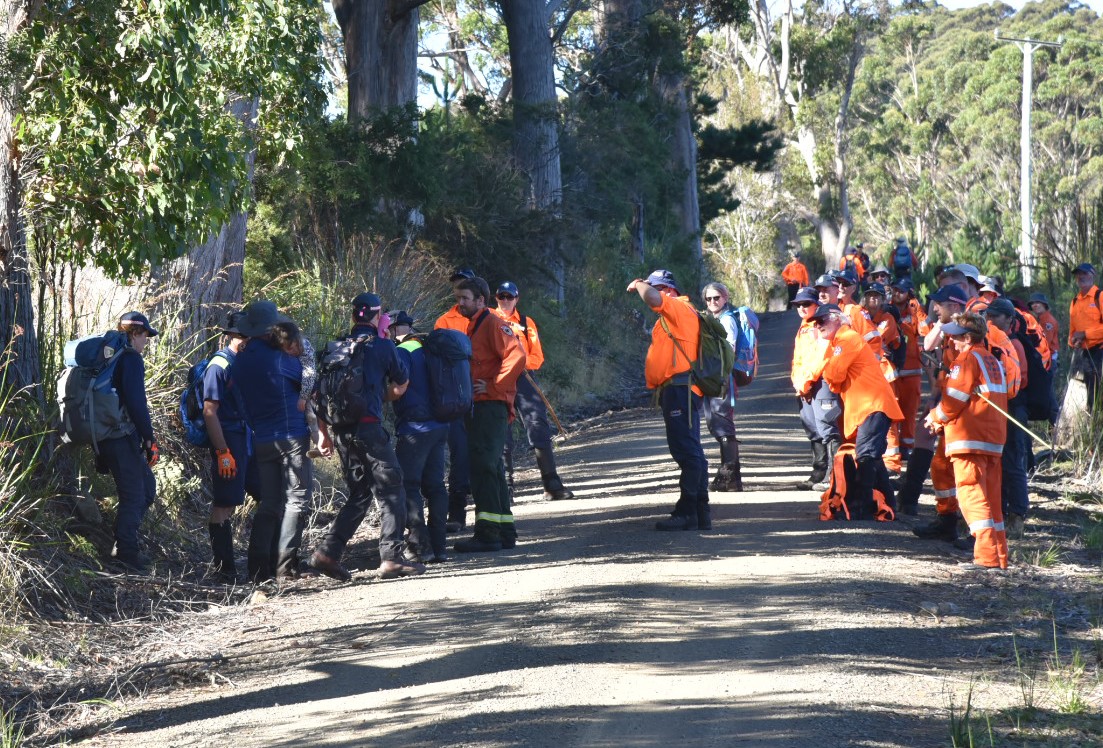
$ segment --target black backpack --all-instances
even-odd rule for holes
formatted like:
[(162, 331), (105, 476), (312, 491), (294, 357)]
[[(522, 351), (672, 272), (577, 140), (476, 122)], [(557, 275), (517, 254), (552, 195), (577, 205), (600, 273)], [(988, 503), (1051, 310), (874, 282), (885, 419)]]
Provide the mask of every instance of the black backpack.
[(1053, 390), (1050, 384), (1050, 376), (1044, 365), (1041, 355), (1026, 330), (1026, 322), (1020, 313), (1016, 311), (1014, 324), (1015, 330), (1011, 337), (1019, 341), (1023, 348), (1027, 359), (1024, 368), (1027, 372), (1027, 385), (1020, 390), (1013, 400), (1016, 405), (1025, 404), (1029, 421), (1049, 421), (1056, 408)]
[(316, 411), (318, 418), (327, 424), (338, 428), (356, 426), (368, 413), (368, 393), (364, 377), (364, 359), (366, 352), (377, 338), (373, 335), (361, 335), (354, 338), (349, 337), (331, 341), (318, 354), (318, 390)]
[(889, 349), (890, 361), (895, 368), (899, 371), (904, 367), (906, 359), (908, 339), (906, 334), (901, 325), (901, 313), (893, 304), (885, 304), (882, 308), (893, 317), (897, 325), (900, 343), (896, 349)]
[(468, 415), (473, 407), (473, 390), (470, 361), (472, 354), (471, 341), (467, 335), (455, 330), (442, 328), (433, 330), (422, 341), (427, 368), (430, 406), (433, 419), (444, 422), (457, 420)]

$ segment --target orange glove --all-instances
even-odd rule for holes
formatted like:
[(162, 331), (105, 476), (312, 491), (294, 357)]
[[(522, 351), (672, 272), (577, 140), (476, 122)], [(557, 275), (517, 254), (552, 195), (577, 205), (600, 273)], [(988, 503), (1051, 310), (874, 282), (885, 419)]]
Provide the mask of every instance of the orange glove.
[(229, 449), (218, 449), (216, 452), (216, 459), (219, 477), (226, 480), (231, 480), (235, 478), (237, 473), (237, 468), (235, 460)]
[(159, 460), (159, 447), (156, 441), (152, 440), (144, 444), (145, 455), (147, 459), (147, 463), (151, 468), (155, 466)]

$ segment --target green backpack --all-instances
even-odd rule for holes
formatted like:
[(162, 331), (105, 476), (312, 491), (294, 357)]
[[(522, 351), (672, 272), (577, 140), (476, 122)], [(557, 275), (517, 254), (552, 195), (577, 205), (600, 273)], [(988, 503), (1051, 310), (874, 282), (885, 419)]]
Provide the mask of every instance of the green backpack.
[[(699, 329), (697, 359), (691, 362), (690, 372), (692, 381), (701, 391), (704, 397), (719, 397), (726, 392), (736, 359), (735, 351), (727, 339), (727, 332), (719, 320), (709, 315), (704, 315), (694, 310), (698, 317)], [(660, 322), (664, 330), (671, 339), (679, 352), (689, 361), (690, 359), (670, 330), (665, 319), (660, 317)]]

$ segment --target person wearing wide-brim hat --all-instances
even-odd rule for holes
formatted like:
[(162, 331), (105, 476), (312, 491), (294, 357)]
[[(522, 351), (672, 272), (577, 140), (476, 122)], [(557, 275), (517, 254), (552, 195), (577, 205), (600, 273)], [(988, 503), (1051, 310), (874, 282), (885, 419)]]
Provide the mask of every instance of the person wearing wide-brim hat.
[[(234, 378), (243, 384), (239, 387), (248, 423), (254, 434), (254, 456), (259, 481), (260, 499), (249, 540), (248, 573), (251, 581), (260, 582), (277, 577), (294, 579), (299, 573), (299, 551), (309, 511), (313, 468), (307, 454), (310, 447), (310, 432), (305, 413), (298, 408), (303, 371), (300, 361), (282, 350), (274, 330), (276, 323), (286, 320), (272, 301), (258, 300), (247, 304), (236, 324), (237, 331), (248, 340), (237, 354), (234, 363)], [(321, 444), (323, 454), (328, 453), (329, 444)]]

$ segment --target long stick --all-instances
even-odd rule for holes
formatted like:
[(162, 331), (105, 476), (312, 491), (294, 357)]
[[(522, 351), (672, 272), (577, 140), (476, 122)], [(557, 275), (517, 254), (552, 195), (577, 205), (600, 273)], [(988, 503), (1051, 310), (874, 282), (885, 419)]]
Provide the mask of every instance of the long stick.
[(561, 434), (566, 438), (568, 435), (561, 423), (552, 405), (538, 385), (528, 370), (523, 374), (541, 398)]
[(1005, 410), (980, 393), (977, 393), (980, 398), (984, 400), (1002, 414), (1009, 420), (1020, 428), (1034, 439), (1047, 448), (1051, 450), (1055, 449), (1054, 447), (1021, 423)]

